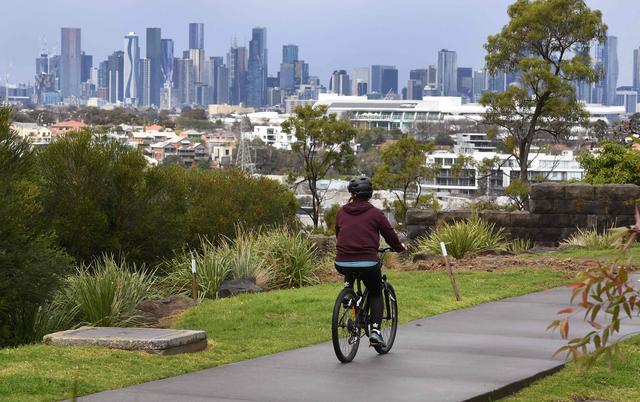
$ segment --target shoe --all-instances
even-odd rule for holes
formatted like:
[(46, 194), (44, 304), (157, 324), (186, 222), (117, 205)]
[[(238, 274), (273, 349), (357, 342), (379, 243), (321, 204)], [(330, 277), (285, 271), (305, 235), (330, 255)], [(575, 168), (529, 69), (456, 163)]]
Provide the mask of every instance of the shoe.
[(353, 299), (352, 297), (344, 297), (342, 301), (343, 308), (347, 309), (347, 308), (351, 307)]
[(376, 329), (372, 329), (371, 334), (369, 339), (370, 341), (370, 346), (382, 346), (382, 347), (386, 346), (380, 330)]

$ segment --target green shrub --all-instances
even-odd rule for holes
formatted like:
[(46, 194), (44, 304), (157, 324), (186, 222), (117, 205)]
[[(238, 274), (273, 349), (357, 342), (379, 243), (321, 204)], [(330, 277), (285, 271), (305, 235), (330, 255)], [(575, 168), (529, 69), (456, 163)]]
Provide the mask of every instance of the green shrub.
[(431, 235), (419, 238), (417, 244), (418, 251), (436, 254), (441, 254), (441, 248), (440, 243), (444, 242), (447, 248), (448, 254), (457, 259), (463, 258), (466, 254), (492, 250), (506, 250), (507, 246), (503, 229), (496, 230), (494, 225), (480, 218), (475, 214), (467, 220), (451, 223), (447, 223), (435, 228)]
[(69, 134), (47, 147), (39, 156), (43, 210), (48, 225), (55, 230), (59, 244), (80, 261), (90, 263), (94, 257), (103, 254), (126, 255), (130, 261), (149, 266), (171, 253), (172, 249), (181, 248), (186, 241), (187, 225), (184, 216), (189, 205), (186, 199), (187, 188), (180, 171), (149, 167), (141, 152), (116, 142), (85, 131)]
[(75, 317), (77, 314), (77, 308), (65, 309), (56, 299), (52, 302), (38, 308), (34, 316), (32, 338), (28, 340), (31, 343), (41, 342), (43, 337), (47, 334), (72, 328), (75, 326)]
[(242, 224), (249, 228), (276, 225), (293, 225), (296, 221), (297, 202), (294, 195), (286, 186), (264, 177), (253, 177), (235, 169), (202, 170), (171, 166), (149, 167), (141, 152), (87, 132), (69, 134), (45, 149), (38, 158), (40, 167), (43, 210), (47, 225), (55, 231), (59, 244), (80, 261), (89, 262), (97, 255), (104, 253), (117, 255), (124, 254), (131, 261), (152, 266), (171, 255), (172, 250), (186, 248), (193, 249), (199, 247), (201, 236), (217, 243), (227, 237), (234, 237), (235, 225)]
[(0, 108), (0, 347), (13, 346), (32, 341), (37, 337), (34, 333), (34, 326), (39, 307), (48, 302), (61, 280), (72, 268), (72, 260), (66, 253), (55, 246), (55, 239), (44, 224), (41, 215), (40, 192), (37, 185), (36, 168), (36, 156), (27, 141), (19, 137), (10, 127), (11, 110), (7, 108)]
[(133, 264), (128, 264), (125, 259), (115, 260), (113, 256), (106, 255), (89, 265), (81, 264), (78, 268), (76, 274), (68, 277), (54, 299), (55, 306), (66, 313), (73, 314), (74, 323), (101, 326), (128, 326), (140, 324), (140, 320), (134, 310), (139, 303), (151, 296), (154, 283), (153, 273), (148, 273), (138, 268)]
[(261, 236), (255, 232), (250, 232), (238, 227), (234, 238), (226, 240), (223, 244), (221, 251), (225, 253), (228, 257), (230, 274), (233, 279), (256, 279), (257, 275), (261, 271), (264, 264), (263, 259), (259, 252), (259, 247), (258, 243)]
[(521, 253), (531, 248), (532, 248), (532, 244), (530, 240), (526, 239), (522, 239), (516, 238), (517, 239), (512, 239), (508, 244), (508, 250), (514, 253)]
[(236, 235), (236, 226), (240, 225), (248, 230), (259, 230), (260, 228), (284, 225), (291, 226), (297, 224), (296, 213), (298, 205), (294, 195), (287, 187), (273, 180), (263, 177), (256, 178), (234, 169), (217, 169), (209, 171), (194, 169), (182, 169), (183, 181), (187, 183), (188, 189), (186, 196), (189, 206), (186, 216), (189, 234), (187, 242), (192, 248), (199, 243), (199, 238), (203, 236), (216, 243)]
[(324, 222), (326, 226), (325, 234), (330, 235), (335, 235), (335, 230), (337, 213), (341, 206), (340, 204), (334, 204), (323, 213)]
[(616, 237), (608, 230), (600, 232), (595, 228), (584, 229), (578, 228), (577, 232), (572, 235), (567, 239), (561, 242), (561, 246), (571, 247), (594, 248), (613, 248)]
[(587, 152), (583, 152), (576, 158), (585, 171), (584, 181), (593, 184), (606, 184), (615, 183), (640, 185), (640, 153), (636, 150), (627, 145), (609, 141), (605, 141), (599, 145), (599, 149), (595, 153)]
[(319, 282), (317, 274), (318, 262), (314, 254), (315, 248), (306, 234), (299, 232), (295, 233), (283, 228), (270, 230), (261, 235), (258, 244), (259, 250), (264, 262), (262, 269), (265, 282), (269, 289), (299, 287), (316, 284)]
[(203, 238), (200, 245), (199, 250), (179, 252), (171, 258), (164, 261), (161, 265), (162, 269), (168, 274), (160, 280), (158, 286), (163, 295), (184, 294), (191, 296), (192, 288), (192, 273), (191, 269), (192, 259), (196, 260), (196, 271), (198, 299), (217, 299), (219, 289), (223, 281), (232, 273), (232, 259), (228, 247), (217, 247), (209, 241)]

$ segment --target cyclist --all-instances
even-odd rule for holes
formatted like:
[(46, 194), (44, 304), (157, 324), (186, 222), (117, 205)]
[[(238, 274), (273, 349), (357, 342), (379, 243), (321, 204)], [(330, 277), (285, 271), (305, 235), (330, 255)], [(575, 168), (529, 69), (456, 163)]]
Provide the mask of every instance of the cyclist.
[(384, 340), (380, 331), (380, 326), (383, 313), (381, 262), (378, 257), (380, 234), (395, 252), (401, 252), (406, 250), (391, 225), (381, 210), (373, 206), (369, 201), (373, 193), (373, 187), (371, 181), (368, 177), (362, 176), (353, 178), (348, 185), (348, 190), (351, 195), (349, 202), (338, 210), (336, 218), (336, 227), (337, 249), (335, 265), (337, 271), (345, 276), (345, 286), (353, 288), (355, 273), (359, 273), (361, 278), (369, 292), (369, 302), (371, 313), (372, 330), (370, 334), (370, 346), (384, 345)]

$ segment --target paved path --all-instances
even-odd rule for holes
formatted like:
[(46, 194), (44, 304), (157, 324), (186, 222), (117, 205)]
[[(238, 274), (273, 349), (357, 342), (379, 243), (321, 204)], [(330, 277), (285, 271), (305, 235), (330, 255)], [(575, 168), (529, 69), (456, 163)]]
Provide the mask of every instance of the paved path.
[[(362, 345), (353, 363), (338, 364), (330, 342), (117, 390), (92, 395), (79, 399), (83, 401), (325, 401), (438, 401), (495, 400), (525, 385), (534, 378), (562, 367), (562, 357), (550, 358), (554, 351), (563, 344), (558, 334), (545, 331), (546, 326), (567, 303), (569, 290), (562, 288), (499, 301), (412, 322), (400, 327), (392, 353), (379, 357), (373, 349)], [(577, 319), (572, 323), (571, 335), (588, 330), (588, 326)], [(640, 319), (623, 324), (623, 332), (640, 331)]]

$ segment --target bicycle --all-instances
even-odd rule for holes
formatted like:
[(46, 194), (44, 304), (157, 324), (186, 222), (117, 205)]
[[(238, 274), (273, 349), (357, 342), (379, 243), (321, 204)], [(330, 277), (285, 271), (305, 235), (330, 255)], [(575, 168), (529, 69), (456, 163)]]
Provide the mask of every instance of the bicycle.
[[(352, 362), (357, 352), (361, 338), (370, 335), (371, 327), (368, 300), (368, 290), (363, 291), (360, 277), (356, 273), (354, 289), (346, 286), (339, 293), (334, 306), (332, 321), (332, 338), (334, 350), (338, 360), (343, 363)], [(396, 337), (398, 317), (396, 296), (393, 286), (387, 280), (386, 275), (382, 275), (383, 307), (383, 317), (380, 328), (386, 344), (373, 346), (378, 354), (387, 354), (391, 349)], [(384, 248), (377, 251), (382, 254), (392, 248)]]

